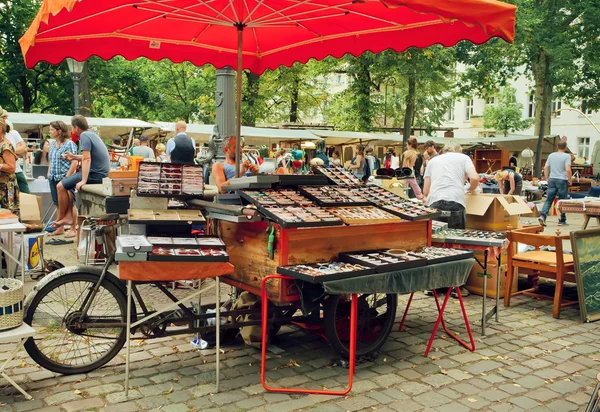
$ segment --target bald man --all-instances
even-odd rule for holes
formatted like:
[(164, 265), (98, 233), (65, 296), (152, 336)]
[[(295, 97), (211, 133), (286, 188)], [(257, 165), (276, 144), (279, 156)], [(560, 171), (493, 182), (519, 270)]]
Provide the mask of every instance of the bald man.
[(175, 136), (167, 141), (166, 148), (166, 152), (170, 157), (175, 147), (175, 139), (176, 137), (181, 135), (183, 136), (187, 136), (191, 141), (194, 147), (195, 147), (195, 143), (193, 139), (186, 134), (187, 126), (187, 124), (183, 121), (178, 121), (175, 126)]

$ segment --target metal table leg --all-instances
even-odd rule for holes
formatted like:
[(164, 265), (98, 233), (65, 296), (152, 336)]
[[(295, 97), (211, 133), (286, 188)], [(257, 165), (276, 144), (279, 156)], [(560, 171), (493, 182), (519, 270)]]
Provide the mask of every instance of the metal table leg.
[(497, 323), (499, 321), (499, 317), (500, 299), (499, 294), (500, 296), (501, 275), (502, 271), (501, 270), (501, 252), (502, 254), (501, 250), (497, 258), (497, 271), (496, 292), (496, 306), (494, 311), (495, 313), (495, 319)]
[(125, 397), (128, 398), (129, 384), (129, 377), (130, 355), (130, 344), (131, 322), (131, 303), (132, 281), (128, 280), (127, 283), (127, 303), (126, 326), (126, 359), (125, 372), (126, 376), (125, 381)]
[(216, 288), (216, 392), (219, 392), (220, 386), (220, 278), (215, 276)]
[(487, 270), (488, 256), (488, 252), (487, 248), (484, 252), (483, 275), (483, 296), (482, 311), (481, 324), (482, 332), (482, 336), (485, 336), (486, 318), (487, 314), (486, 310), (487, 296), (487, 283), (488, 275)]

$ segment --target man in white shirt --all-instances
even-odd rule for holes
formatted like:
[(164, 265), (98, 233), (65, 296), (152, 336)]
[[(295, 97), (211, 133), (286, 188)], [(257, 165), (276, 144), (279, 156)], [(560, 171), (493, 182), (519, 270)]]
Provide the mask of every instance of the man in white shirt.
[[(175, 136), (168, 140), (166, 146), (166, 154), (170, 156), (175, 147), (175, 138), (180, 135), (184, 135), (187, 136), (186, 132), (187, 128), (187, 124), (183, 121), (178, 121), (175, 126)], [(194, 146), (195, 148), (195, 142), (192, 138), (188, 136)]]
[[(24, 141), (18, 132), (12, 128), (11, 124), (11, 130), (6, 136), (11, 143), (16, 154), (18, 158), (27, 153), (27, 147)], [(30, 193), (29, 187), (25, 176), (19, 163), (18, 159), (17, 159), (15, 173), (17, 180), (20, 193)], [(0, 117), (6, 121), (8, 118), (8, 112), (0, 107)]]
[(466, 177), (470, 182), (469, 190), (474, 194), (480, 179), (470, 158), (462, 153), (462, 148), (458, 142), (450, 142), (444, 146), (444, 154), (437, 156), (430, 160), (424, 176), (424, 187), (423, 192), (427, 199), (428, 205), (441, 211), (450, 212), (450, 216), (438, 218), (447, 223), (449, 228), (465, 229), (466, 225), (466, 208), (464, 184)]

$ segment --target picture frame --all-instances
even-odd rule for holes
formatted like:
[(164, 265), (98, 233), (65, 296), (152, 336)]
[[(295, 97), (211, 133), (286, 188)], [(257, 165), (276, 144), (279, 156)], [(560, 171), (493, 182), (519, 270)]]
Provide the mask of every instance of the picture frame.
[(600, 319), (600, 229), (591, 229), (571, 232), (570, 237), (574, 261), (575, 273), (580, 310), (582, 322), (592, 322)]

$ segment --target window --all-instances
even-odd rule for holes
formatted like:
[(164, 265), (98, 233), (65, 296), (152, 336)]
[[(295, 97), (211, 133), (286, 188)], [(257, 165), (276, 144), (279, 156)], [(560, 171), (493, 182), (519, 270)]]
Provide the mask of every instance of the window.
[(584, 158), (584, 157), (589, 160), (590, 146), (590, 138), (588, 137), (579, 137), (578, 140), (578, 157), (580, 158)]
[(465, 119), (466, 121), (470, 121), (472, 116), (473, 116), (474, 110), (473, 103), (473, 99), (467, 99), (466, 102)]
[(535, 108), (536, 110), (535, 103), (535, 96), (532, 94), (529, 95), (528, 114), (528, 118), (534, 118), (535, 116)]
[(560, 110), (562, 109), (562, 101), (558, 99), (552, 102), (552, 113), (558, 118), (560, 118), (562, 113)]
[(450, 105), (446, 114), (446, 120), (450, 122), (454, 122), (455, 120), (455, 103), (453, 100)]
[(594, 113), (594, 111), (593, 110), (588, 108), (588, 102), (585, 100), (583, 100), (581, 106), (581, 111), (585, 113), (586, 115), (590, 115)]
[(486, 105), (495, 105), (496, 103), (496, 97), (490, 97), (486, 98)]

